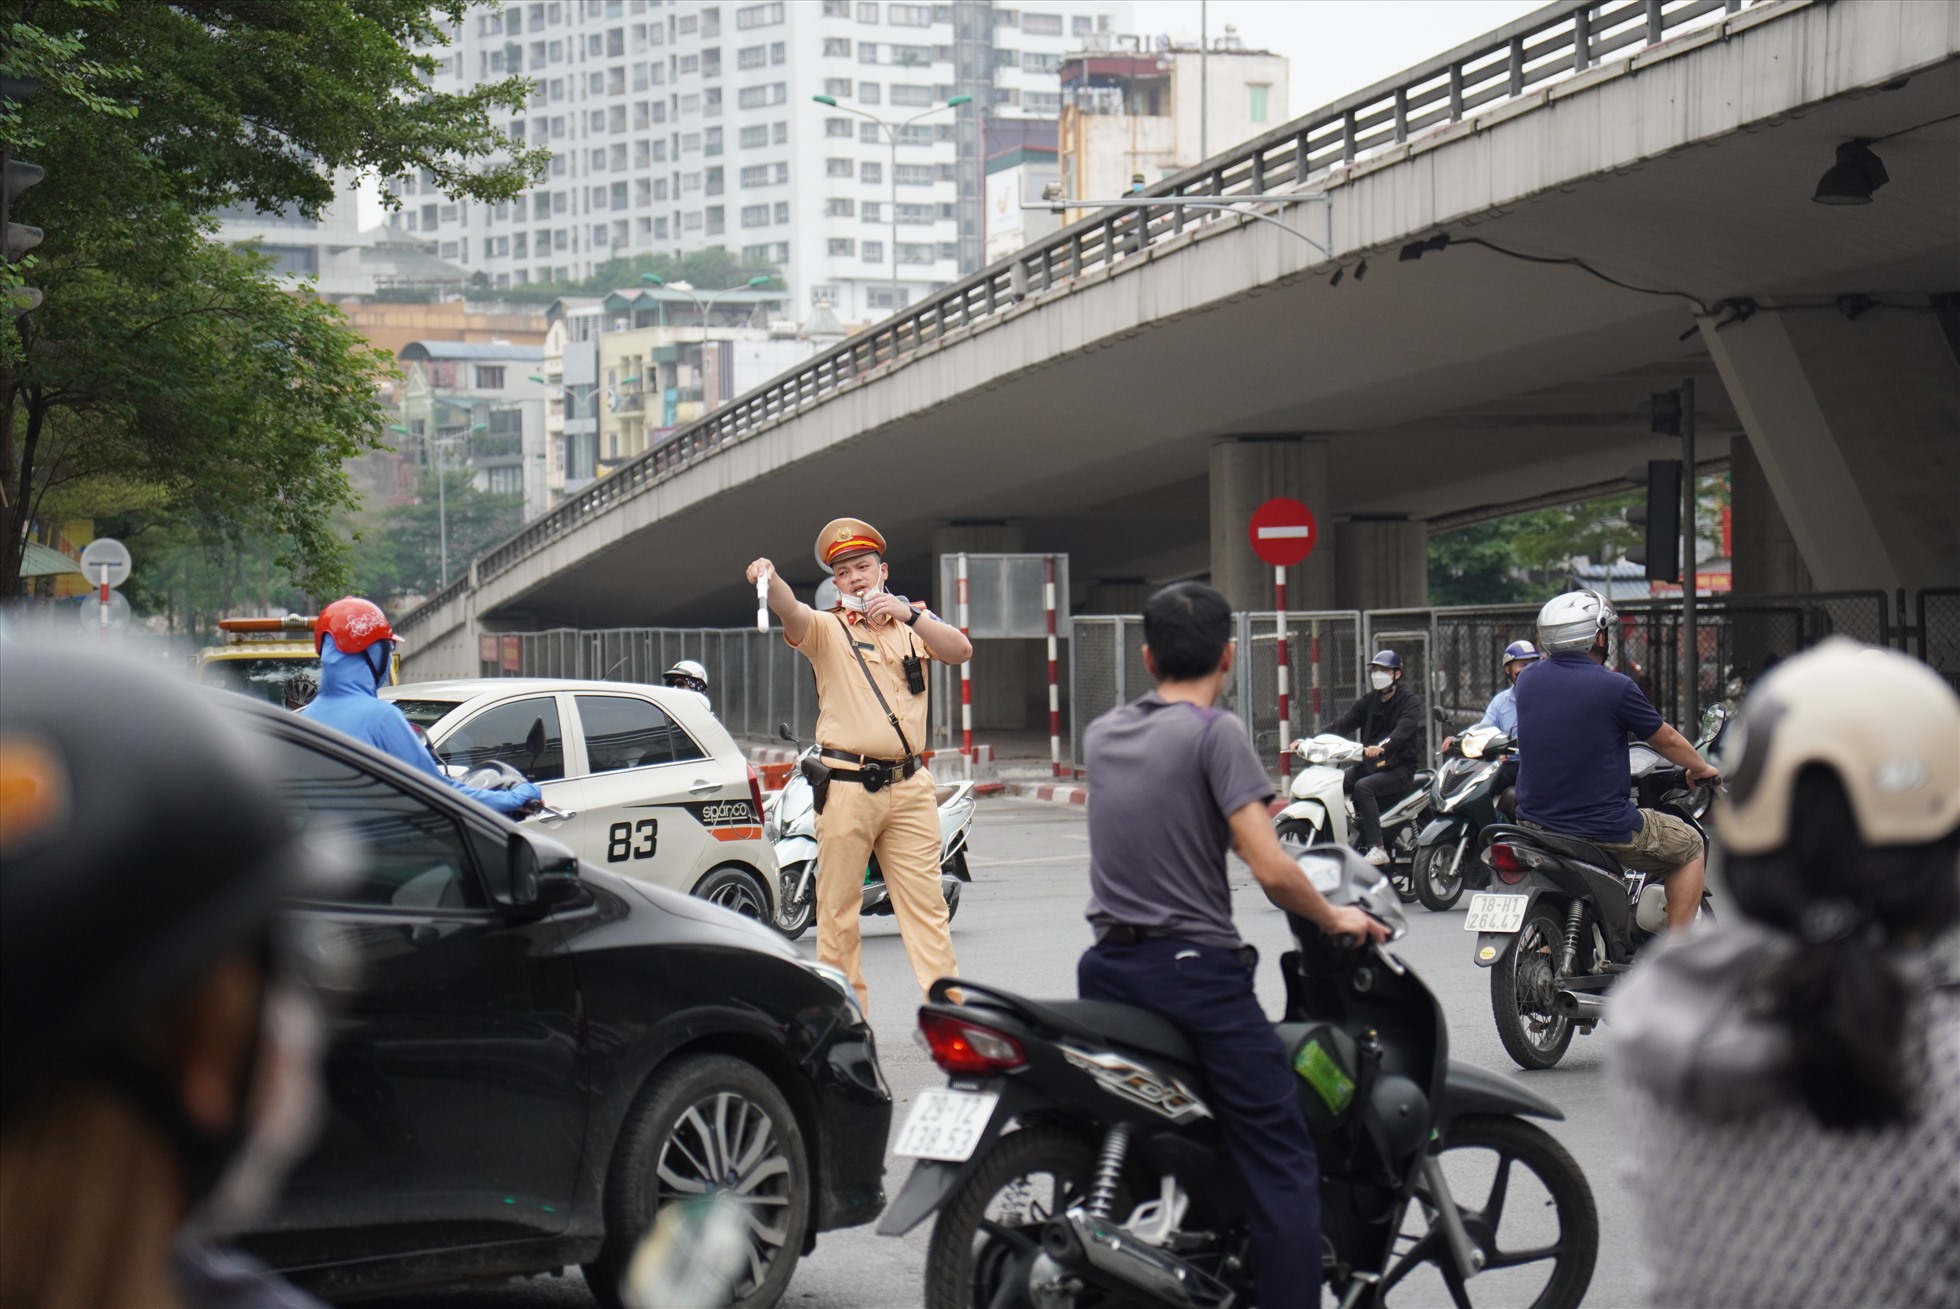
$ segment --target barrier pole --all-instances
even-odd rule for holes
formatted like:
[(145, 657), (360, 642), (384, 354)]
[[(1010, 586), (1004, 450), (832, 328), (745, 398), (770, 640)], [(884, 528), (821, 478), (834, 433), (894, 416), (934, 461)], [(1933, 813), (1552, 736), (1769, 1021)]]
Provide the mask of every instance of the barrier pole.
[(1289, 640), (1287, 623), (1286, 568), (1282, 565), (1275, 567), (1276, 651), (1279, 730), (1280, 768), (1282, 778), (1290, 777), (1292, 753), (1289, 749), (1291, 730), (1289, 672)]
[(1048, 696), (1052, 776), (1061, 777), (1060, 730), (1056, 601), (1055, 556), (1044, 556), (1044, 596), (1046, 629)]
[[(962, 755), (971, 763), (974, 757), (972, 725), (971, 690), (971, 658), (960, 665), (961, 697)], [(960, 631), (970, 638), (969, 623), (968, 555), (963, 552), (956, 556), (956, 599)]]
[(1322, 719), (1321, 680), (1322, 655), (1320, 627), (1319, 620), (1314, 620), (1311, 625), (1310, 669), (1311, 687), (1311, 711), (1317, 724)]

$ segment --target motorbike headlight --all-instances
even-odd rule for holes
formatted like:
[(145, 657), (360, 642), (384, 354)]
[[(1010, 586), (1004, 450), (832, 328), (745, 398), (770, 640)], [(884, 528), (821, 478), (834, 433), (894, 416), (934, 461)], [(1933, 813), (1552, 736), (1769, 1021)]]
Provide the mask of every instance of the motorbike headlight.
[(1466, 738), (1460, 741), (1460, 752), (1466, 759), (1481, 759), (1483, 751), (1483, 743), (1481, 739), (1472, 739)]
[(1307, 762), (1314, 764), (1324, 764), (1328, 762), (1328, 752), (1323, 748), (1315, 748), (1308, 751), (1306, 755)]

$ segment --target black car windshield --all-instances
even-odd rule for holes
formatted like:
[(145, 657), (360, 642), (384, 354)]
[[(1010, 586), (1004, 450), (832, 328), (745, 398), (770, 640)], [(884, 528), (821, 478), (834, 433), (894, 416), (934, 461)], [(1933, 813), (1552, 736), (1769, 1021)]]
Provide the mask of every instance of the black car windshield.
[(430, 729), (439, 721), (454, 710), (462, 701), (454, 700), (395, 698), (391, 702), (402, 711), (411, 723), (426, 730)]
[(317, 681), (320, 675), (320, 662), (316, 659), (283, 657), (212, 660), (204, 664), (198, 673), (201, 683), (244, 693), (277, 705), (283, 705), (287, 684), (295, 675), (303, 673)]

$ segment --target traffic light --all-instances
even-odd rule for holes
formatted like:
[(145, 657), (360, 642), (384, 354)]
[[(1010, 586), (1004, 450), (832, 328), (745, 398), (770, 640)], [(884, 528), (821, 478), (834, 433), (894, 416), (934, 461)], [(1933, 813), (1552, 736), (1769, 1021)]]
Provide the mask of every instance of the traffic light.
[[(0, 150), (0, 228), (4, 235), (4, 248), (0, 253), (9, 269), (42, 242), (43, 233), (40, 228), (12, 221), (13, 204), (22, 192), (42, 180), (45, 174), (43, 167), (10, 156)], [(19, 286), (6, 289), (9, 313), (16, 316), (38, 307), (43, 295), (38, 288)], [(0, 99), (16, 103), (39, 90), (39, 83), (35, 79), (0, 78)]]
[(1680, 578), (1682, 486), (1683, 464), (1678, 460), (1655, 460), (1647, 464), (1646, 481), (1647, 492), (1645, 505), (1635, 505), (1626, 511), (1627, 522), (1635, 526), (1645, 526), (1645, 543), (1626, 551), (1627, 561), (1645, 566), (1645, 577), (1651, 581), (1678, 582)]

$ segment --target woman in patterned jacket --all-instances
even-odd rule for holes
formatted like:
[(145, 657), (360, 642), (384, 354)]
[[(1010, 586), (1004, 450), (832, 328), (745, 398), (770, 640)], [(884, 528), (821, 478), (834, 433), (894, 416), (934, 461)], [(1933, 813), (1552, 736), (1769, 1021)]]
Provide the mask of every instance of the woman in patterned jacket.
[(1931, 669), (1903, 655), (1836, 638), (1778, 667), (1745, 702), (1724, 757), (1731, 792), (1716, 813), (1730, 897), (1742, 919), (1666, 946), (1628, 977), (1611, 1004), (1607, 1030), (1628, 1133), (1628, 1174), (1648, 1246), (1650, 1303), (1680, 1309), (1960, 1306), (1960, 699)]

